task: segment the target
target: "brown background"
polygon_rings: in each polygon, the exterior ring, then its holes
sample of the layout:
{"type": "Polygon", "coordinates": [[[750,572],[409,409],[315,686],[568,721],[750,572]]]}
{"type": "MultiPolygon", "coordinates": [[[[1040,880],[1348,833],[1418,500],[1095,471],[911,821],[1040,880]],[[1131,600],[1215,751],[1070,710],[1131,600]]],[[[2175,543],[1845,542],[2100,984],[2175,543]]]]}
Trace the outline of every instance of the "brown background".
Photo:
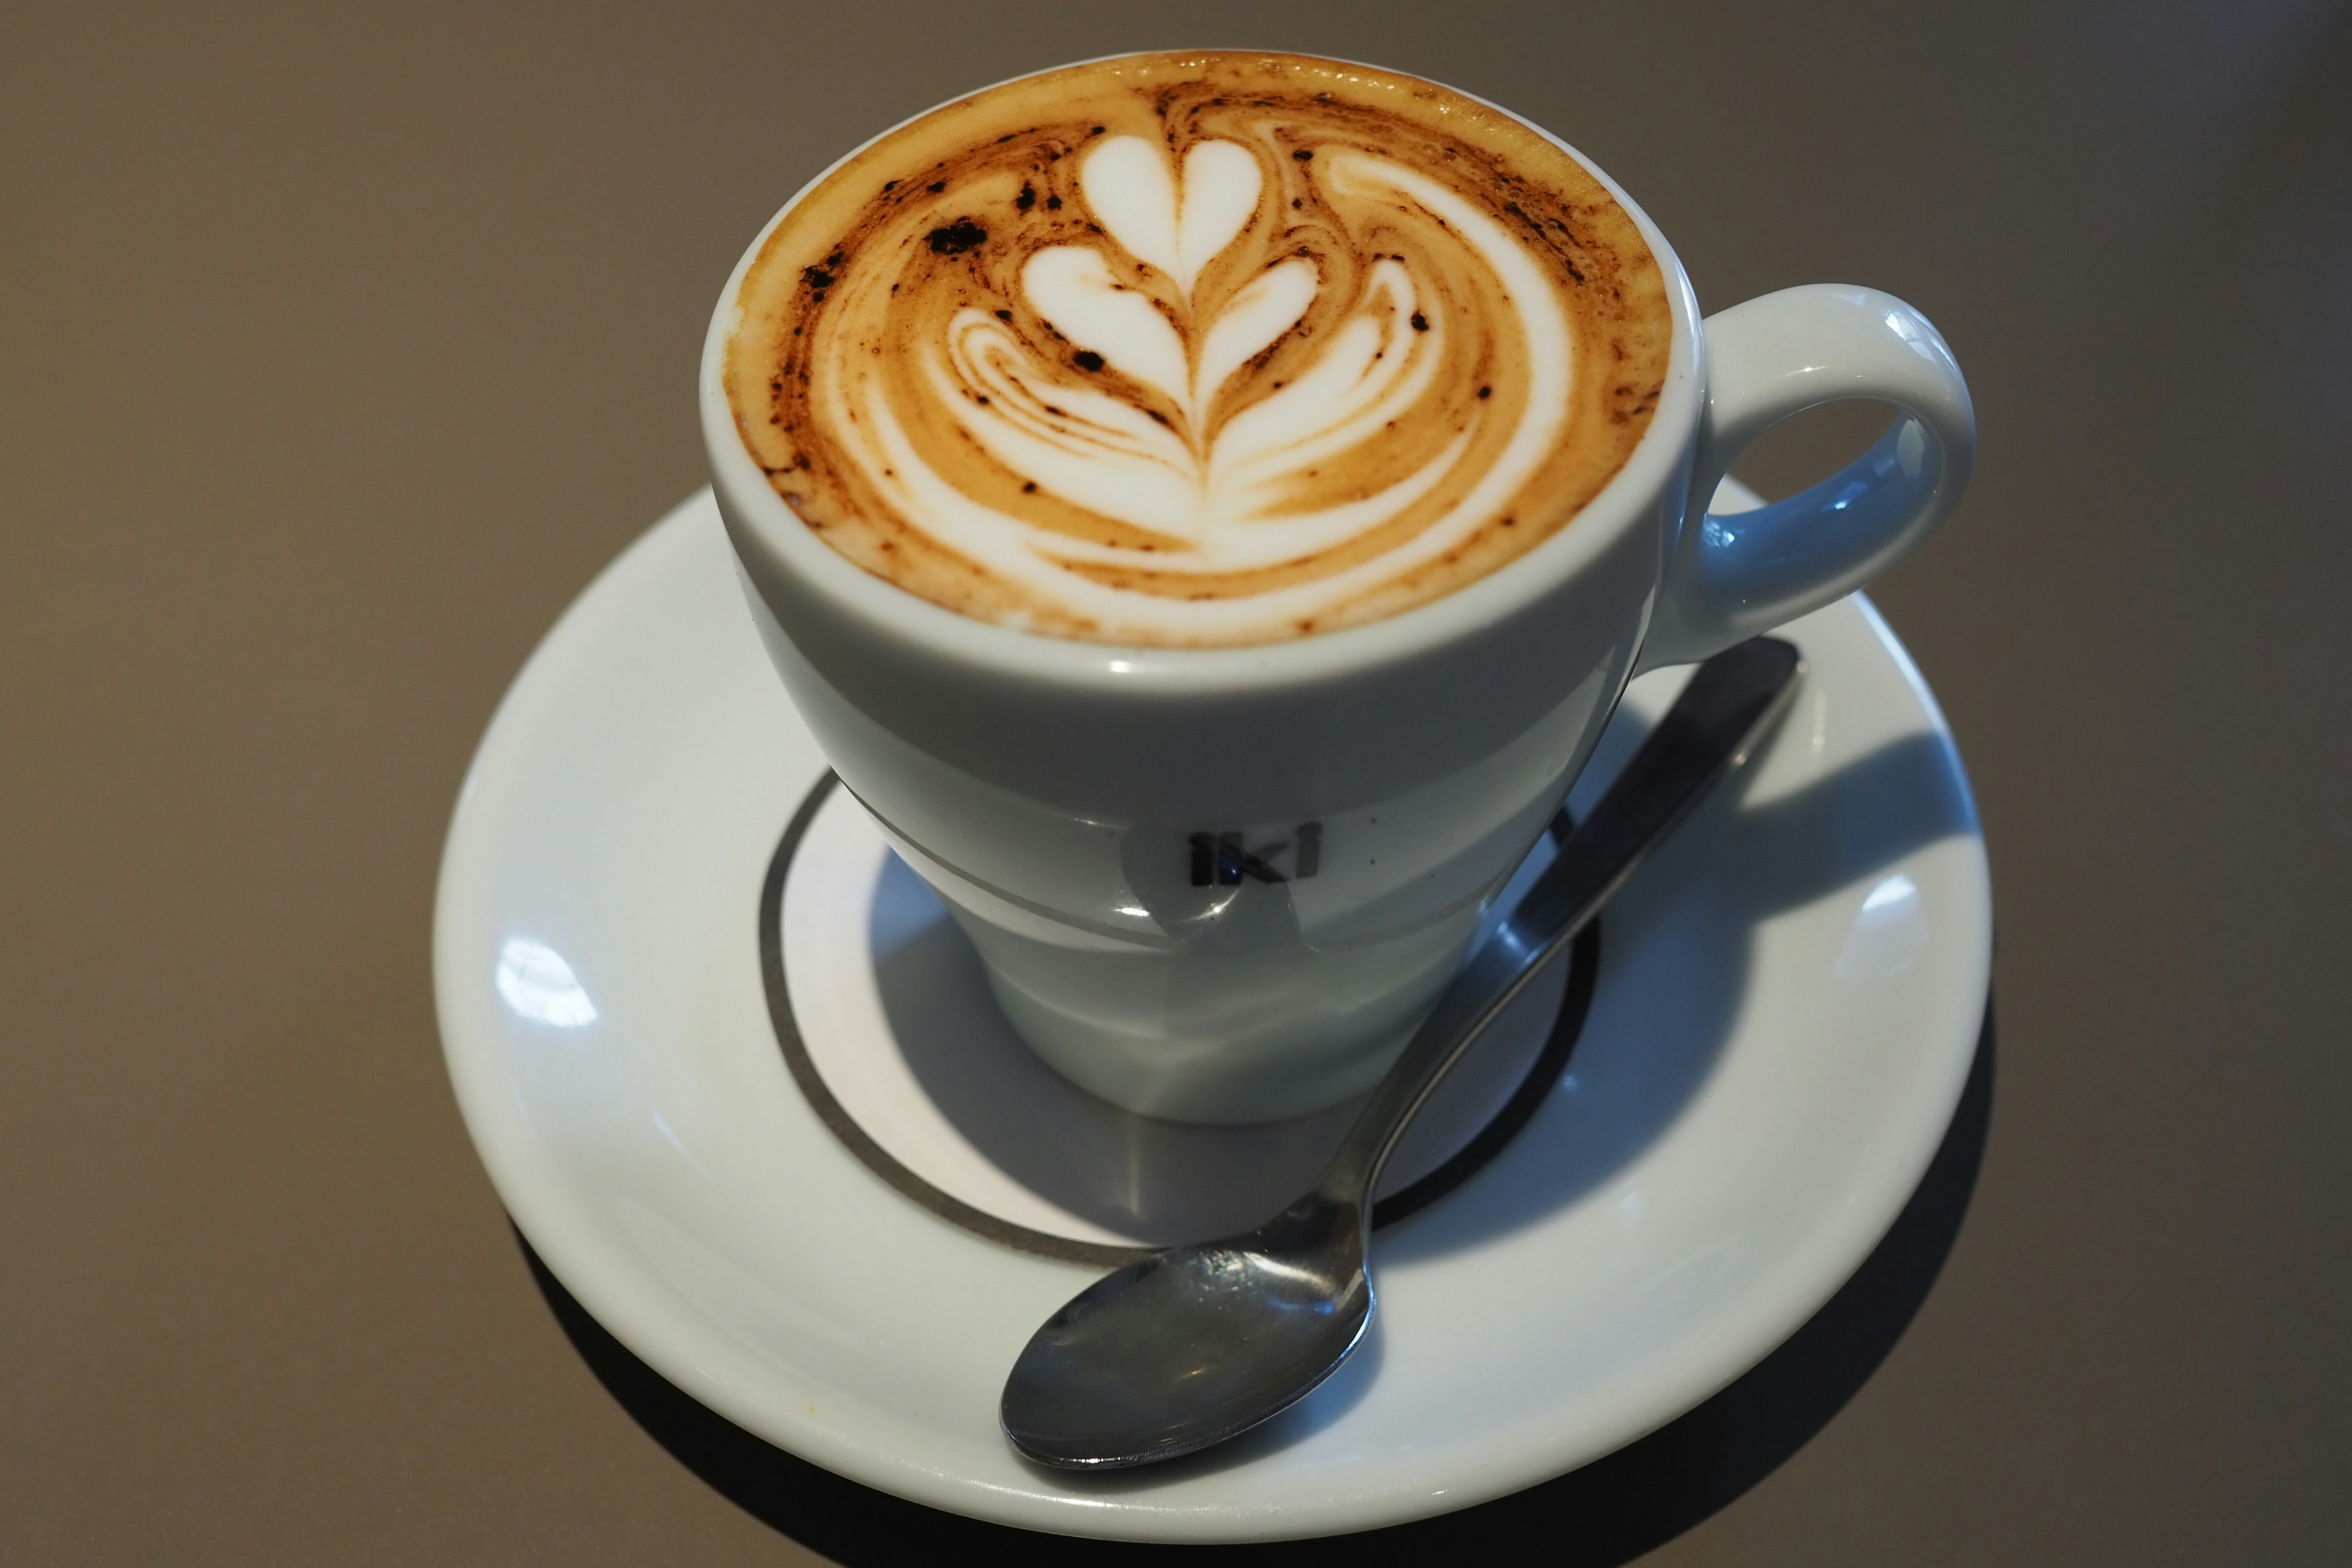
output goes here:
{"type": "MultiPolygon", "coordinates": [[[[1969,367],[1982,422],[1982,468],[1964,510],[1879,596],[1947,704],[1979,790],[1999,892],[1999,1058],[1906,1227],[1789,1353],[1638,1452],[1483,1511],[1350,1543],[1381,1562],[1489,1553],[1531,1531],[1569,1562],[2311,1563],[2352,1559],[2352,1174],[2347,725],[2352,680],[2352,22],[2330,3],[1725,6],[1187,3],[1172,24],[1145,7],[859,0],[844,5],[25,7],[0,10],[0,1557],[12,1562],[887,1562],[913,1551],[1069,1552],[885,1500],[701,1426],[536,1282],[454,1113],[429,1005],[427,919],[440,837],[473,742],[534,639],[613,552],[700,480],[690,376],[718,286],[759,224],[833,153],[908,112],[1000,75],[1125,47],[1236,40],[1368,58],[1448,80],[1528,112],[1595,155],[1674,236],[1708,307],[1807,279],[1874,282],[1927,310],[1969,367]]],[[[1859,440],[1851,417],[1789,433],[1748,472],[1780,490],[1859,440]]]]}

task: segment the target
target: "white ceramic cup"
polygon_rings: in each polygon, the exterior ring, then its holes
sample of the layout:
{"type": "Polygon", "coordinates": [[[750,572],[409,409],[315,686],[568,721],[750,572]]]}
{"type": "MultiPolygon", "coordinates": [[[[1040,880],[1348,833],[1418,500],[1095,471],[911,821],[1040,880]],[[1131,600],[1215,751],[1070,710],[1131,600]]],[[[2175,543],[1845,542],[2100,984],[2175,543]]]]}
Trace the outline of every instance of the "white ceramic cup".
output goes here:
{"type": "Polygon", "coordinates": [[[1673,336],[1668,374],[1650,428],[1621,471],[1567,527],[1499,570],[1391,618],[1267,647],[1124,648],[1042,636],[956,615],[868,574],[823,542],[782,502],[739,435],[721,374],[739,292],[765,230],[730,278],[705,343],[699,405],[716,490],[764,645],[836,772],[974,941],[1005,1014],[1040,1056],[1083,1089],[1137,1111],[1176,1120],[1238,1123],[1302,1115],[1360,1093],[1380,1077],[1463,960],[1481,911],[1549,823],[1636,670],[1698,659],[1848,594],[1916,547],[1957,505],[1973,463],[1975,422],[1962,374],[1935,327],[1904,301],[1869,289],[1822,284],[1780,291],[1699,320],[1687,276],[1657,227],[1606,174],[1570,149],[1637,222],[1666,279],[1673,336]],[[1885,401],[1901,412],[1864,458],[1799,496],[1730,517],[1702,510],[1739,451],[1779,420],[1847,398],[1885,401]]]}

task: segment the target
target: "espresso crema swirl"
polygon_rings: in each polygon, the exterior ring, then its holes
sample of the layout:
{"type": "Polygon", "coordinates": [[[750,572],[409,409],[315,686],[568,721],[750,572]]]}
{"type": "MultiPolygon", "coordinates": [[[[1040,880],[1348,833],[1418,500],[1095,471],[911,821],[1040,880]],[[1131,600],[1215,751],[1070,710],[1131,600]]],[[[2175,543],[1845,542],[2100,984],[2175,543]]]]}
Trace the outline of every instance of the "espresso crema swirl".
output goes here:
{"type": "Polygon", "coordinates": [[[1670,324],[1661,273],[1628,215],[1575,159],[1513,119],[1425,81],[1296,56],[1194,54],[1131,57],[1023,79],[935,111],[854,156],[793,207],[748,271],[726,371],[740,429],[786,502],[828,544],[869,572],[957,612],[1053,635],[1107,642],[1199,646],[1273,642],[1397,614],[1495,570],[1563,527],[1617,470],[1646,426],[1664,374],[1670,324]]]}

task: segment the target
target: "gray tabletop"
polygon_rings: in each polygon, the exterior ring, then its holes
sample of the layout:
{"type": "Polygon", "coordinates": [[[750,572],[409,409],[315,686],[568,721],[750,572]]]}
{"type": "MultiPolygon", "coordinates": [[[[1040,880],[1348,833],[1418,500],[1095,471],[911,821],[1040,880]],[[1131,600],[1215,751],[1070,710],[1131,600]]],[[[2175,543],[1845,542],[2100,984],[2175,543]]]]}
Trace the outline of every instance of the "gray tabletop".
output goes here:
{"type": "MultiPolygon", "coordinates": [[[[2352,1295],[2347,781],[2352,587],[2352,13],[2330,3],[1760,7],[1191,4],[1160,20],[1146,7],[864,1],[849,5],[14,7],[0,15],[0,1557],[21,1562],[880,1562],[992,1546],[1047,1560],[1091,1550],[961,1521],[866,1491],[755,1444],[659,1383],[534,1268],[472,1154],[440,1067],[426,942],[438,845],[470,748],[534,639],[619,547],[701,481],[691,374],[716,290],[759,224],[833,154],[908,112],[1004,74],[1129,47],[1236,41],[1373,59],[1454,83],[1540,120],[1614,173],[1672,237],[1709,309],[1803,280],[1874,283],[1932,315],[1969,372],[1982,426],[1981,468],[1959,516],[1876,595],[1944,701],[1977,785],[1996,875],[1997,1007],[1961,1116],[1919,1195],[1863,1273],[1794,1342],[1706,1407],[1590,1469],[1468,1513],[1290,1554],[1492,1555],[1531,1540],[1568,1563],[2315,1563],[2352,1559],[2352,1295]]],[[[1787,427],[1742,472],[1784,492],[1861,443],[1852,414],[1787,427]]]]}

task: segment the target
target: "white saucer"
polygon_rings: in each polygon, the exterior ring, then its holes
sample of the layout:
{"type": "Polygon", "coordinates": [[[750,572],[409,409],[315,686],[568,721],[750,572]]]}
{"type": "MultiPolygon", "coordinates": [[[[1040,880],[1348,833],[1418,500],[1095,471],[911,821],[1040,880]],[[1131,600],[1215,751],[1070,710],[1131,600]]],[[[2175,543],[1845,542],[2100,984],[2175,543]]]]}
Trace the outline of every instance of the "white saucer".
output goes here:
{"type": "MultiPolygon", "coordinates": [[[[1792,627],[1811,666],[1795,711],[1731,794],[1708,805],[1610,907],[1591,1010],[1568,1069],[1514,1142],[1459,1189],[1383,1233],[1373,1252],[1381,1313],[1364,1349],[1316,1394],[1264,1430],[1191,1462],[1112,1477],[1063,1477],[1021,1462],[994,1426],[1002,1376],[1034,1326],[1096,1271],[977,1236],[893,1188],[831,1131],[788,1070],[763,992],[758,910],[779,840],[826,769],[763,658],[707,491],[649,531],[583,595],[526,665],[486,735],[458,804],[443,862],[434,942],[440,1024],[460,1107],[495,1185],[531,1246],[582,1305],[646,1363],[740,1426],[853,1479],[933,1506],[1027,1528],[1146,1541],[1243,1541],[1359,1531],[1485,1501],[1589,1461],[1670,1420],[1752,1365],[1809,1317],[1862,1261],[1901,1208],[1940,1141],[1972,1060],[1989,975],[1991,906],[1983,849],[1957,752],[1918,673],[1865,602],[1851,598],[1792,627]]],[[[1671,671],[1639,681],[1571,805],[1587,804],[1680,679],[1671,671]]],[[[1136,1226],[1063,1202],[1043,1228],[1081,1224],[1126,1240],[1136,1226]]],[[[934,1163],[948,1186],[979,1180],[952,1150],[934,1163]]],[[[992,1202],[1053,1197],[1026,1172],[992,1202]]],[[[902,1152],[929,1159],[920,1128],[897,1133],[902,1152]]]]}

